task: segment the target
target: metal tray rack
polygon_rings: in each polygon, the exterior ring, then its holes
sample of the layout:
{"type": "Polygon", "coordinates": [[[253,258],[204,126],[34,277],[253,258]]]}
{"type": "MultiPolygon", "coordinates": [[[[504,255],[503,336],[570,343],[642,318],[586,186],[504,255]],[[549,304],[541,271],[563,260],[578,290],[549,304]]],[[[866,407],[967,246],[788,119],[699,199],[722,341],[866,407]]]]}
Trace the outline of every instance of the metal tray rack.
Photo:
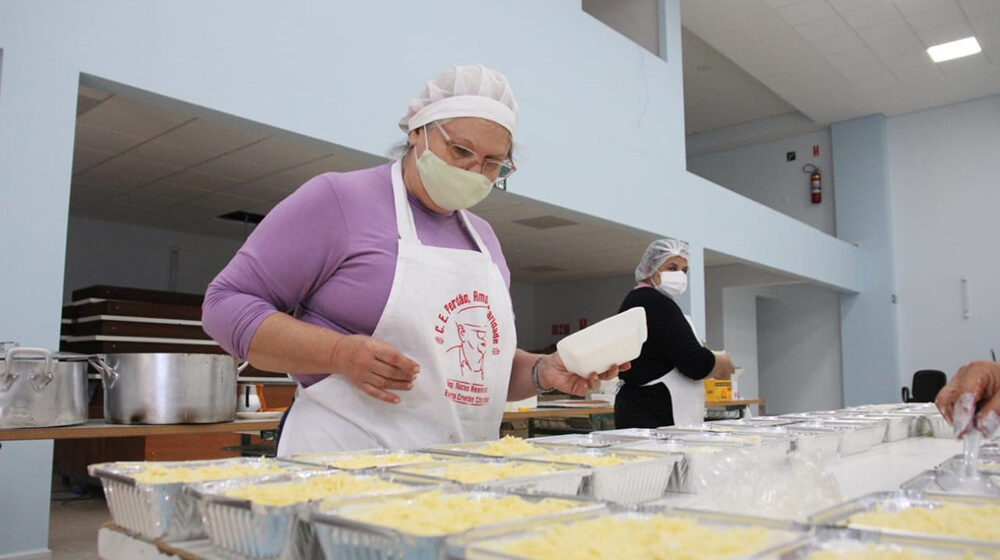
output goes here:
{"type": "Polygon", "coordinates": [[[994,541],[961,538],[948,535],[937,534],[908,530],[849,525],[848,520],[853,515],[878,509],[889,512],[895,512],[917,507],[930,508],[940,507],[946,504],[961,504],[975,506],[997,506],[997,500],[964,496],[931,496],[918,492],[902,490],[891,492],[878,492],[866,495],[820,512],[810,517],[809,522],[816,527],[827,527],[831,528],[846,527],[865,532],[872,532],[888,536],[905,538],[932,539],[944,542],[975,545],[988,547],[1000,552],[1000,540],[994,541]]]}
{"type": "Polygon", "coordinates": [[[583,489],[583,480],[592,474],[592,469],[563,463],[555,463],[524,458],[503,458],[467,456],[456,458],[452,461],[444,461],[390,467],[386,472],[394,472],[432,478],[445,483],[459,483],[474,487],[531,491],[568,496],[578,496],[583,489]],[[474,483],[467,483],[460,480],[449,479],[444,471],[450,466],[467,464],[482,465],[526,464],[547,465],[550,470],[543,473],[509,477],[474,483]]]}
{"type": "MultiPolygon", "coordinates": [[[[325,558],[333,560],[437,560],[448,556],[449,541],[467,532],[463,531],[445,535],[416,535],[397,529],[373,524],[352,519],[352,515],[371,510],[381,504],[379,499],[347,501],[334,507],[324,507],[320,504],[312,504],[301,514],[312,526],[325,558]]],[[[513,524],[519,524],[529,520],[533,523],[552,517],[565,517],[576,518],[607,509],[603,503],[576,498],[535,493],[525,493],[499,490],[487,491],[456,487],[444,489],[446,493],[466,494],[473,499],[483,500],[513,495],[535,502],[548,498],[576,501],[580,506],[564,512],[524,518],[513,521],[481,526],[479,530],[497,530],[513,524]]],[[[417,497],[415,493],[394,498],[417,497]]]]}
{"type": "Polygon", "coordinates": [[[263,485],[301,481],[320,476],[343,475],[359,478],[370,478],[400,484],[402,488],[362,494],[338,496],[315,496],[314,500],[350,499],[365,496],[401,494],[412,491],[414,486],[436,486],[440,482],[421,477],[385,472],[354,472],[329,469],[329,470],[265,476],[255,478],[213,482],[189,485],[184,491],[198,498],[207,533],[214,550],[227,557],[246,560],[280,559],[285,560],[304,560],[315,557],[319,547],[311,526],[301,521],[298,512],[304,502],[280,506],[255,503],[250,500],[225,495],[230,491],[250,485],[263,485]]]}
{"type": "MultiPolygon", "coordinates": [[[[802,541],[807,533],[809,527],[797,523],[760,519],[744,516],[680,509],[670,509],[662,507],[641,507],[636,510],[616,510],[597,512],[582,516],[560,518],[555,516],[542,522],[528,523],[508,527],[501,531],[474,531],[451,540],[450,548],[464,551],[464,558],[470,560],[528,560],[528,558],[503,552],[500,547],[505,543],[535,536],[541,536],[559,524],[568,524],[586,519],[648,519],[658,514],[695,519],[699,525],[721,529],[761,527],[772,531],[772,542],[764,548],[747,556],[735,558],[754,559],[775,558],[771,551],[786,548],[789,544],[802,541]]],[[[571,556],[573,551],[567,550],[567,556],[571,556]]]]}
{"type": "Polygon", "coordinates": [[[592,474],[584,482],[583,494],[597,499],[632,505],[658,498],[663,495],[673,474],[676,464],[683,459],[683,455],[620,449],[603,449],[569,448],[562,446],[545,446],[545,452],[525,457],[534,459],[572,463],[593,470],[592,474]],[[607,466],[587,465],[586,457],[607,457],[616,456],[627,461],[623,463],[607,466]],[[575,461],[575,457],[580,457],[582,461],[575,461]]]}
{"type": "Polygon", "coordinates": [[[314,466],[308,466],[271,459],[251,458],[233,458],[218,460],[164,462],[114,462],[88,465],[89,474],[101,480],[112,520],[115,524],[132,533],[150,539],[161,539],[165,541],[178,541],[204,537],[205,531],[199,511],[197,499],[183,492],[186,482],[140,482],[134,477],[152,465],[168,468],[187,469],[241,465],[259,468],[263,472],[266,465],[277,466],[289,472],[319,469],[314,466]]]}

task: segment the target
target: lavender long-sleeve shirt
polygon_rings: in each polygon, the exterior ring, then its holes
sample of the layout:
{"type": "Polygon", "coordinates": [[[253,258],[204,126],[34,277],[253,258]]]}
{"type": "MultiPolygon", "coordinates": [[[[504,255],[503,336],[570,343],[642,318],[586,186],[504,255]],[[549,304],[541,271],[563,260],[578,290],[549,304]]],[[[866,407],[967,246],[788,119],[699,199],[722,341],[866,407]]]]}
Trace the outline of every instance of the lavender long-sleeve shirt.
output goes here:
{"type": "MultiPolygon", "coordinates": [[[[236,255],[209,285],[203,302],[203,329],[229,353],[245,359],[255,330],[273,312],[287,312],[303,321],[347,334],[372,335],[387,302],[395,271],[398,238],[391,182],[391,163],[373,168],[345,173],[328,173],[312,178],[274,208],[256,228],[236,255]]],[[[408,196],[419,240],[427,246],[478,250],[457,213],[437,214],[412,196],[408,196]]],[[[509,288],[509,272],[495,233],[486,221],[469,213],[470,222],[482,238],[509,288]]],[[[323,375],[292,375],[304,387],[322,379],[323,375]]]]}

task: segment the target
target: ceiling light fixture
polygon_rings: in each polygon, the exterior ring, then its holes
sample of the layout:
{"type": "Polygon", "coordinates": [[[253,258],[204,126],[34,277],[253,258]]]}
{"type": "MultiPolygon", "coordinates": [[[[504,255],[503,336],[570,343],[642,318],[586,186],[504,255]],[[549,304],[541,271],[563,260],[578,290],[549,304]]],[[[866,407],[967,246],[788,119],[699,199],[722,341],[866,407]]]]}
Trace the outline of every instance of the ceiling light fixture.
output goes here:
{"type": "Polygon", "coordinates": [[[981,52],[981,47],[974,36],[961,39],[928,47],[927,52],[933,61],[937,63],[967,56],[981,52]]]}

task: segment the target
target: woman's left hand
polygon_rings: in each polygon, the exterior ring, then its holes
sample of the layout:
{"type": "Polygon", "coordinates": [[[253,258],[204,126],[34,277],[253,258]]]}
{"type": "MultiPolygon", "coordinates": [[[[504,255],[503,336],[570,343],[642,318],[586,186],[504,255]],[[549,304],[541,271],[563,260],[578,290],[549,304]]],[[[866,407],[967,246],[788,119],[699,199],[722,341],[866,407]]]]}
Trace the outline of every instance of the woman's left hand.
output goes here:
{"type": "Polygon", "coordinates": [[[539,382],[545,389],[553,388],[565,393],[577,396],[586,396],[588,391],[596,390],[600,385],[601,381],[615,378],[620,372],[628,370],[631,366],[629,361],[623,364],[612,366],[602,373],[592,372],[585,378],[568,370],[557,352],[542,357],[538,372],[539,382]]]}

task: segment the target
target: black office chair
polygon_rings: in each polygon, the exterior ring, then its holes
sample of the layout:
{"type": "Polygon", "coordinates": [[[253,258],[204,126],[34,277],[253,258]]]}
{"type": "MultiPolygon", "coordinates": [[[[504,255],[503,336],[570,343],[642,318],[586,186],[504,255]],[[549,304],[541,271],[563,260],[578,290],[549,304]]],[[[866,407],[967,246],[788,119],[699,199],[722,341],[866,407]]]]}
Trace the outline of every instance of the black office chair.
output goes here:
{"type": "Polygon", "coordinates": [[[919,370],[913,374],[912,387],[912,397],[909,388],[904,386],[902,389],[902,399],[904,403],[913,402],[932,402],[936,399],[937,393],[947,384],[947,378],[945,372],[938,370],[919,370]]]}

